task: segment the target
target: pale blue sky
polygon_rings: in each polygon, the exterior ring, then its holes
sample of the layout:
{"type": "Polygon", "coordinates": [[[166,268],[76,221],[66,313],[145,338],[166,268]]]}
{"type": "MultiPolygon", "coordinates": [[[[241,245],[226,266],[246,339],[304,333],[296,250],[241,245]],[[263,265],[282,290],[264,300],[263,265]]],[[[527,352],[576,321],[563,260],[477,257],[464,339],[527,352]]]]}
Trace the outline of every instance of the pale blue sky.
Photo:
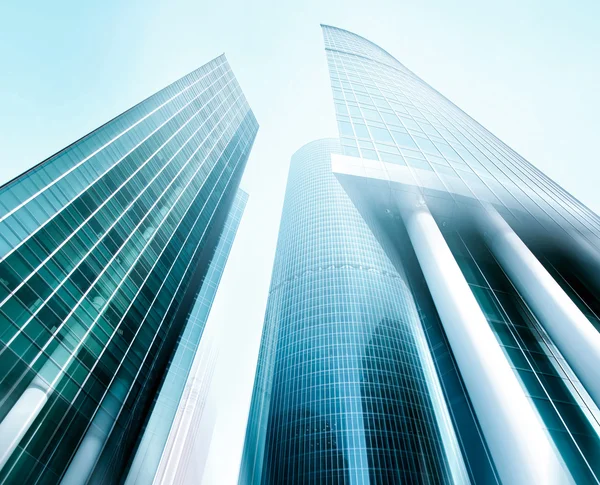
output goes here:
{"type": "Polygon", "coordinates": [[[316,138],[337,135],[334,119],[319,23],[326,23],[351,30],[377,43],[594,210],[600,211],[599,172],[600,93],[597,86],[600,73],[600,3],[596,0],[565,1],[547,0],[504,0],[500,2],[473,0],[251,1],[129,0],[80,1],[3,0],[0,6],[0,140],[3,152],[0,161],[0,183],[8,180],[188,72],[224,51],[261,125],[242,185],[251,196],[211,317],[223,327],[228,345],[223,347],[214,394],[219,401],[220,414],[210,467],[214,483],[234,485],[256,356],[290,155],[301,145],[316,138]]]}

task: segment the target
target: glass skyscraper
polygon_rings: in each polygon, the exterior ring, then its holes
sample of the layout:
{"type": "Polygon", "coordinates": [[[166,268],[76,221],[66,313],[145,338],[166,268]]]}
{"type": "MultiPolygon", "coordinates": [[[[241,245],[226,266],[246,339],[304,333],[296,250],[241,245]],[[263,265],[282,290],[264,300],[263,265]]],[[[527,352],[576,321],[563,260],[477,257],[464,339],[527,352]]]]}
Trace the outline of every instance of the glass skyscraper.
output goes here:
{"type": "Polygon", "coordinates": [[[600,479],[600,277],[600,218],[378,46],[355,34],[323,25],[325,44],[340,140],[315,142],[298,151],[292,161],[240,474],[240,484],[309,483],[395,484],[400,483],[598,483],[600,479]]]}
{"type": "Polygon", "coordinates": [[[224,56],[220,56],[144,101],[0,188],[0,381],[0,483],[116,483],[123,479],[151,410],[166,405],[160,395],[152,407],[161,385],[181,394],[184,377],[197,345],[223,264],[232,233],[224,227],[233,204],[234,219],[239,218],[240,202],[234,198],[258,128],[257,123],[224,56]]]}
{"type": "Polygon", "coordinates": [[[441,398],[441,387],[433,369],[433,361],[422,328],[414,323],[418,318],[418,310],[407,294],[406,276],[397,271],[331,171],[331,154],[340,152],[339,140],[318,140],[303,147],[292,157],[266,317],[240,479],[240,483],[396,483],[428,480],[432,483],[452,483],[465,473],[447,409],[441,398]]]}

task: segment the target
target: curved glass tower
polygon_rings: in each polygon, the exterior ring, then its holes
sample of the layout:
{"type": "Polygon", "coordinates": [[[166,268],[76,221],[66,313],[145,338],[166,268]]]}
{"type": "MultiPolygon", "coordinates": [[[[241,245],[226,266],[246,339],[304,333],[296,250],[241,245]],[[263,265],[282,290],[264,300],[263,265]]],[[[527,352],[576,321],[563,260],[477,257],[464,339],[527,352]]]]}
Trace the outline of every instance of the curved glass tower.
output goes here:
{"type": "Polygon", "coordinates": [[[255,385],[240,483],[413,483],[421,480],[436,483],[460,482],[466,475],[422,327],[418,312],[401,266],[392,264],[366,223],[331,172],[331,154],[340,152],[339,141],[330,139],[308,143],[292,157],[255,385]]]}
{"type": "Polygon", "coordinates": [[[292,160],[240,475],[240,484],[321,483],[386,484],[409,483],[600,483],[600,218],[378,46],[354,33],[323,25],[326,52],[340,141],[318,141],[301,148],[292,160]]]}
{"type": "MultiPolygon", "coordinates": [[[[599,406],[600,402],[600,338],[598,286],[600,218],[378,46],[355,34],[335,27],[322,26],[343,155],[332,156],[332,169],[381,242],[394,241],[385,248],[415,270],[411,275],[412,286],[422,282],[418,303],[437,315],[498,475],[503,483],[540,483],[557,482],[598,483],[600,476],[599,406]]],[[[477,463],[459,422],[454,420],[468,465],[477,463]]],[[[436,359],[440,374],[445,374],[445,360],[436,359]]],[[[471,466],[472,480],[481,483],[477,470],[471,466]]],[[[453,416],[460,416],[460,409],[453,405],[453,416]]]]}

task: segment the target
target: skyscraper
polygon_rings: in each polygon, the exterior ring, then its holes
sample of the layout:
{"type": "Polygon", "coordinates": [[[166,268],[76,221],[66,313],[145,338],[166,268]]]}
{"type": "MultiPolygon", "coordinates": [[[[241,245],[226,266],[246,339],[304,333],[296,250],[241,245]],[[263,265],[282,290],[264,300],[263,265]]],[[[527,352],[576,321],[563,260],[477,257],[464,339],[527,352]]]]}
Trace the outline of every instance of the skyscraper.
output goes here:
{"type": "Polygon", "coordinates": [[[399,274],[331,171],[331,154],[340,152],[339,140],[318,140],[301,148],[292,158],[271,285],[240,479],[240,483],[368,483],[370,479],[393,483],[427,478],[433,483],[452,483],[452,477],[464,475],[464,467],[457,459],[458,445],[447,410],[441,399],[441,387],[433,371],[433,361],[422,328],[413,324],[417,316],[417,307],[404,294],[409,291],[404,276],[399,274]]]}
{"type": "Polygon", "coordinates": [[[144,101],[0,188],[0,369],[0,482],[7,483],[113,483],[122,479],[178,341],[196,321],[188,316],[193,303],[203,296],[222,269],[214,256],[253,142],[259,127],[224,56],[220,56],[144,101]]]}
{"type": "Polygon", "coordinates": [[[346,30],[322,26],[339,131],[339,148],[334,141],[309,144],[293,156],[241,469],[240,483],[297,483],[349,483],[569,483],[597,483],[600,479],[600,311],[598,271],[600,218],[378,46],[346,30]]]}

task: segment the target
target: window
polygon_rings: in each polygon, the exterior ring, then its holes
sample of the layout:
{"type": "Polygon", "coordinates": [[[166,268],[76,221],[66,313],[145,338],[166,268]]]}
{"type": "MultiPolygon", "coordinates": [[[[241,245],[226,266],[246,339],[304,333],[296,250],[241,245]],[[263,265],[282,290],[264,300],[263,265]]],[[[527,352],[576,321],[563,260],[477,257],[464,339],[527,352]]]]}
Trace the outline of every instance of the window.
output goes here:
{"type": "Polygon", "coordinates": [[[360,110],[357,106],[349,105],[348,108],[351,116],[355,116],[360,117],[362,118],[362,114],[360,110]]]}
{"type": "Polygon", "coordinates": [[[341,139],[342,145],[347,146],[357,147],[357,144],[355,139],[353,138],[343,138],[341,139]]]}
{"type": "Polygon", "coordinates": [[[370,136],[366,126],[361,124],[355,124],[354,127],[356,132],[356,136],[360,138],[370,138],[370,136]]]}
{"type": "Polygon", "coordinates": [[[399,165],[407,166],[406,165],[406,163],[401,155],[394,154],[385,152],[380,152],[381,159],[386,162],[393,163],[399,165]]]}
{"type": "Polygon", "coordinates": [[[370,130],[373,136],[374,140],[382,142],[386,142],[393,143],[393,139],[389,132],[386,129],[370,126],[370,130]]]}
{"type": "Polygon", "coordinates": [[[408,128],[410,128],[416,130],[421,131],[421,129],[417,123],[414,120],[406,118],[407,117],[402,117],[402,121],[404,125],[408,128]]]}
{"type": "Polygon", "coordinates": [[[392,135],[395,141],[399,146],[403,147],[412,148],[416,149],[417,147],[415,143],[411,137],[408,135],[409,134],[392,131],[392,135]]]}
{"type": "Polygon", "coordinates": [[[339,127],[340,133],[343,137],[344,135],[348,136],[352,136],[354,135],[351,124],[347,122],[339,122],[339,127]]]}
{"type": "Polygon", "coordinates": [[[345,104],[337,103],[335,104],[336,112],[339,114],[343,115],[347,115],[348,113],[348,111],[345,104]]]}
{"type": "Polygon", "coordinates": [[[415,140],[418,146],[425,152],[436,154],[438,154],[439,153],[436,148],[434,144],[428,139],[427,139],[420,137],[415,136],[415,140]]]}
{"type": "Polygon", "coordinates": [[[462,161],[458,154],[452,149],[449,145],[438,142],[436,142],[436,146],[442,154],[448,158],[448,159],[462,161]]]}
{"type": "Polygon", "coordinates": [[[373,98],[375,103],[378,107],[386,108],[390,109],[390,105],[382,98],[375,97],[373,98]]]}
{"type": "Polygon", "coordinates": [[[382,113],[383,118],[388,124],[393,125],[402,126],[398,117],[393,114],[387,113],[383,112],[385,113],[382,113]]]}
{"type": "Polygon", "coordinates": [[[372,105],[373,105],[371,98],[365,95],[359,94],[357,94],[356,97],[359,102],[363,104],[372,105]]]}
{"type": "Polygon", "coordinates": [[[361,149],[362,154],[363,158],[371,159],[374,160],[378,160],[378,158],[377,153],[373,150],[361,149]]]}
{"type": "Polygon", "coordinates": [[[363,108],[364,115],[367,120],[380,121],[381,123],[382,119],[378,112],[374,110],[366,108],[363,108]]]}
{"type": "Polygon", "coordinates": [[[375,144],[378,151],[386,151],[386,152],[399,154],[400,152],[398,148],[394,146],[376,142],[375,144]]]}
{"type": "Polygon", "coordinates": [[[412,167],[418,169],[433,171],[431,165],[427,162],[423,160],[415,159],[408,157],[406,159],[408,164],[412,167]]]}
{"type": "Polygon", "coordinates": [[[343,146],[343,151],[344,155],[346,155],[356,157],[361,157],[357,148],[347,146],[343,146]]]}

